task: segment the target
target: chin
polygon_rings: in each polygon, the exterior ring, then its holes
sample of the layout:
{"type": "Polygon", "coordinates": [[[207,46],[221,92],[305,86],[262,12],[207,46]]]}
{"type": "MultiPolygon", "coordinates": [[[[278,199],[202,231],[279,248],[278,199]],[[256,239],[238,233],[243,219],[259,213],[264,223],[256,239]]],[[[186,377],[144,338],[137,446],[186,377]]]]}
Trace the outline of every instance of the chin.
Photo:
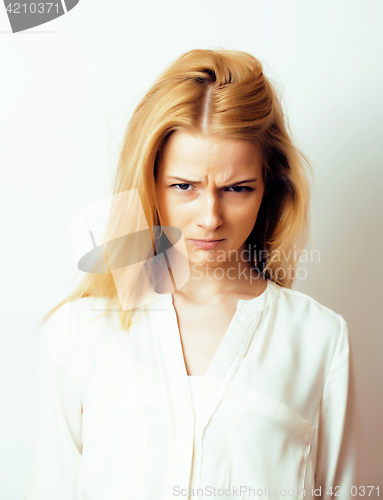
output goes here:
{"type": "Polygon", "coordinates": [[[202,268],[208,269],[208,268],[212,269],[220,267],[223,263],[224,262],[221,262],[217,261],[210,256],[209,259],[211,260],[208,260],[204,258],[200,260],[189,260],[190,264],[194,267],[204,269],[202,268]]]}

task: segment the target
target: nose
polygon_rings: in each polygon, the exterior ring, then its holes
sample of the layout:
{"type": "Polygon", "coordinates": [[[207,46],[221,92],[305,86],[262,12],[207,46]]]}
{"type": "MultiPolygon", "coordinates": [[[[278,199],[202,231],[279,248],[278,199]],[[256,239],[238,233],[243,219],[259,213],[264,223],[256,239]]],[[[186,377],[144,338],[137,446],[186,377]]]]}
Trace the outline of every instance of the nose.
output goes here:
{"type": "Polygon", "coordinates": [[[196,221],[197,225],[205,230],[210,232],[215,230],[223,224],[223,207],[218,193],[210,192],[209,193],[205,192],[204,194],[199,197],[199,201],[197,211],[196,221]]]}

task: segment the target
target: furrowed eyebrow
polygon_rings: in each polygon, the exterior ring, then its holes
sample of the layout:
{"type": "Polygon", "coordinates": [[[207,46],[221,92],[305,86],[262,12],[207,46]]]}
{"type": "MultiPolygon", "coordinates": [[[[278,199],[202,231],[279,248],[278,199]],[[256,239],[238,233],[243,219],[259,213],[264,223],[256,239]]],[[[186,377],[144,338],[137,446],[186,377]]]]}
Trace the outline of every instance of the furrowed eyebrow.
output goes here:
{"type": "MultiPolygon", "coordinates": [[[[200,184],[202,183],[198,181],[194,181],[180,178],[179,177],[167,176],[166,179],[171,180],[176,180],[186,184],[200,184]]],[[[258,180],[256,177],[255,179],[251,179],[238,182],[234,183],[232,183],[229,185],[227,186],[235,186],[246,183],[254,182],[258,180]]]]}

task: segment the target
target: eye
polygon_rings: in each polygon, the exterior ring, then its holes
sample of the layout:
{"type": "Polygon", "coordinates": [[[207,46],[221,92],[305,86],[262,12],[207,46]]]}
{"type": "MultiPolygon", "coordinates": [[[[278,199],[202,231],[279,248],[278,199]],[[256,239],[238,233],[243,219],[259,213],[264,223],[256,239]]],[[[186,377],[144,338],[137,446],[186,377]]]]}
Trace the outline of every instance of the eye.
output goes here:
{"type": "Polygon", "coordinates": [[[184,191],[186,191],[189,189],[184,189],[185,185],[186,187],[189,186],[193,186],[190,184],[182,183],[180,184],[175,184],[171,185],[171,187],[175,186],[179,187],[180,185],[181,187],[177,189],[179,190],[184,191]]]}
{"type": "Polygon", "coordinates": [[[253,188],[252,188],[248,186],[231,186],[228,190],[234,189],[235,190],[231,192],[233,192],[240,193],[253,191],[253,188]],[[237,190],[238,189],[240,190],[237,190]]]}

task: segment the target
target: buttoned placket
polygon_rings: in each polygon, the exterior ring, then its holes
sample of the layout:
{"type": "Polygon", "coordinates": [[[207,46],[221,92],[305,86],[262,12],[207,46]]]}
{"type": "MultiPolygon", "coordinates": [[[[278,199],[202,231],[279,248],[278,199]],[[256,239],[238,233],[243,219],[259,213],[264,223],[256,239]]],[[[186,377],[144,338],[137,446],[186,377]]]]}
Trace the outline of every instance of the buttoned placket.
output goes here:
{"type": "MultiPolygon", "coordinates": [[[[169,472],[166,486],[167,500],[174,500],[174,487],[187,491],[198,488],[202,469],[202,457],[203,433],[212,415],[218,406],[228,386],[239,366],[246,352],[262,316],[263,309],[251,311],[246,306],[249,301],[239,300],[237,304],[237,309],[227,330],[212,360],[193,401],[186,370],[177,318],[172,295],[168,294],[164,298],[166,309],[164,320],[166,327],[161,330],[161,339],[157,338],[157,344],[161,361],[161,372],[169,409],[171,433],[171,445],[168,468],[169,472]]],[[[184,498],[196,500],[187,494],[184,498]]]]}

